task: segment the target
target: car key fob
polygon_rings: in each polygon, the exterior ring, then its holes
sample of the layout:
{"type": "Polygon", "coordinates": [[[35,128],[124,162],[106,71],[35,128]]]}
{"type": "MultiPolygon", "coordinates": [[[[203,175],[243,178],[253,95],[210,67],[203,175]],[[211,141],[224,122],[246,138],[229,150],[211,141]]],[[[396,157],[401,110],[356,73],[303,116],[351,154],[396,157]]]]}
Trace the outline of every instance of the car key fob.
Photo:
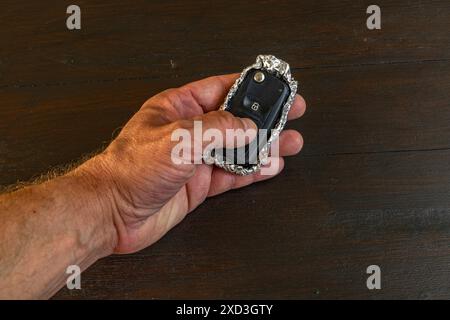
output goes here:
{"type": "Polygon", "coordinates": [[[291,76],[288,63],[269,55],[259,55],[255,64],[245,69],[230,90],[221,109],[231,112],[235,116],[243,118],[249,118],[254,121],[258,129],[258,135],[253,141],[243,147],[232,149],[213,150],[210,155],[216,165],[236,174],[243,175],[250,174],[259,170],[263,160],[267,157],[271,142],[275,140],[284,127],[287,119],[287,115],[297,92],[297,83],[291,76]]]}
{"type": "Polygon", "coordinates": [[[224,160],[228,163],[240,164],[247,167],[258,163],[258,153],[267,141],[270,136],[270,132],[275,126],[280,117],[282,109],[290,94],[290,89],[287,83],[275,75],[263,70],[251,69],[247,74],[242,83],[234,95],[230,100],[228,111],[238,117],[245,118],[249,118],[254,121],[258,129],[258,134],[256,139],[244,147],[237,149],[227,149],[223,150],[224,160]]]}

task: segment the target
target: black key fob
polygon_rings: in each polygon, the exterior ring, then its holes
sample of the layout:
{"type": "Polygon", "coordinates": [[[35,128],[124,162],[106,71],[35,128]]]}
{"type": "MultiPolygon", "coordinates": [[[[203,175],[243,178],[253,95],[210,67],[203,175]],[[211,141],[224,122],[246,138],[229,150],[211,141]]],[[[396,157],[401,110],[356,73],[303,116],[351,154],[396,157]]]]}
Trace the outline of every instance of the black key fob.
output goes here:
{"type": "Polygon", "coordinates": [[[256,69],[252,69],[247,74],[239,88],[235,94],[230,100],[228,111],[234,115],[240,117],[253,119],[259,129],[273,129],[280,115],[281,110],[288,98],[290,93],[290,89],[287,83],[269,72],[256,69]]]}
{"type": "Polygon", "coordinates": [[[259,55],[255,64],[245,69],[230,90],[221,109],[229,112],[238,117],[253,119],[259,130],[258,137],[244,147],[233,149],[214,150],[210,155],[216,165],[228,171],[241,175],[250,174],[259,170],[263,158],[267,157],[271,142],[276,139],[284,127],[287,119],[287,115],[297,92],[297,82],[293,80],[287,63],[271,55],[259,55]]]}

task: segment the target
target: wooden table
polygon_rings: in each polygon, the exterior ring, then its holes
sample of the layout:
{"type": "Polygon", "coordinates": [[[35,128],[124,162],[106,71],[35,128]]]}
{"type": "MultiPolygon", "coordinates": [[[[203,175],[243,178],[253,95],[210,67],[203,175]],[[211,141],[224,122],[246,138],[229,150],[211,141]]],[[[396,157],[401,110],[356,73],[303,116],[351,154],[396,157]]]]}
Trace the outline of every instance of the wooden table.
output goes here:
{"type": "Polygon", "coordinates": [[[4,0],[0,6],[0,185],[4,186],[36,177],[55,166],[69,163],[109,142],[113,133],[128,120],[146,99],[161,90],[211,75],[236,72],[253,62],[258,53],[271,53],[289,62],[309,107],[305,117],[288,125],[304,133],[305,146],[301,155],[288,159],[284,172],[275,179],[209,199],[182,223],[155,245],[133,255],[107,257],[82,274],[82,290],[61,290],[55,298],[450,298],[450,3],[446,1],[378,1],[382,14],[382,30],[368,30],[366,25],[368,1],[157,1],[75,1],[82,9],[82,30],[69,32],[66,27],[66,8],[73,1],[21,1],[4,0]],[[381,266],[382,290],[368,290],[366,268],[370,265],[381,266]]]}

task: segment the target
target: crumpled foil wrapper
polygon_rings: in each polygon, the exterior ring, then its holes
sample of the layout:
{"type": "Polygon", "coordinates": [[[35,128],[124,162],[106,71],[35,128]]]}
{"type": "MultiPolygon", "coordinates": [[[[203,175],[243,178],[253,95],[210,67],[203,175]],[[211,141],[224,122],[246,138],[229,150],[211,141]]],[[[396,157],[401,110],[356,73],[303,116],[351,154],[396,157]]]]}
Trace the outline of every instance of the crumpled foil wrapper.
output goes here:
{"type": "Polygon", "coordinates": [[[290,86],[290,94],[286,102],[283,107],[280,118],[274,129],[271,130],[271,134],[266,144],[260,150],[257,164],[244,166],[237,164],[227,164],[224,160],[209,154],[204,156],[205,162],[209,163],[213,163],[217,166],[227,171],[240,175],[248,175],[259,171],[261,167],[267,160],[271,144],[274,141],[278,138],[286,123],[288,114],[296,95],[298,83],[292,77],[290,70],[289,64],[280,59],[279,59],[272,55],[258,55],[254,64],[244,69],[229,91],[222,106],[221,105],[220,110],[228,110],[231,99],[237,91],[240,85],[250,70],[255,69],[264,70],[277,76],[285,81],[290,86]]]}

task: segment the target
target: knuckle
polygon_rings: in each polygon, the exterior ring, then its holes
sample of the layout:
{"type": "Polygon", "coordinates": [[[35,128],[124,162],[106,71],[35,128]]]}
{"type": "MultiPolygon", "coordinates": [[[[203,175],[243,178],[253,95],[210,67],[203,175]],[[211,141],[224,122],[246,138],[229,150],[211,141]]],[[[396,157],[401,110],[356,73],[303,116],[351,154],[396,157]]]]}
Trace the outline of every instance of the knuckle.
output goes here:
{"type": "Polygon", "coordinates": [[[185,85],[174,90],[177,91],[173,94],[176,94],[178,96],[179,100],[184,101],[190,100],[192,97],[192,92],[189,86],[190,85],[185,85]]]}
{"type": "Polygon", "coordinates": [[[159,107],[164,107],[168,106],[171,102],[171,95],[172,95],[171,91],[175,89],[167,89],[155,95],[150,98],[144,103],[142,108],[145,109],[159,107]]]}
{"type": "Polygon", "coordinates": [[[177,92],[176,94],[177,90],[173,88],[169,88],[156,95],[155,98],[157,98],[158,102],[164,106],[171,105],[173,105],[174,101],[176,98],[177,92]]]}

